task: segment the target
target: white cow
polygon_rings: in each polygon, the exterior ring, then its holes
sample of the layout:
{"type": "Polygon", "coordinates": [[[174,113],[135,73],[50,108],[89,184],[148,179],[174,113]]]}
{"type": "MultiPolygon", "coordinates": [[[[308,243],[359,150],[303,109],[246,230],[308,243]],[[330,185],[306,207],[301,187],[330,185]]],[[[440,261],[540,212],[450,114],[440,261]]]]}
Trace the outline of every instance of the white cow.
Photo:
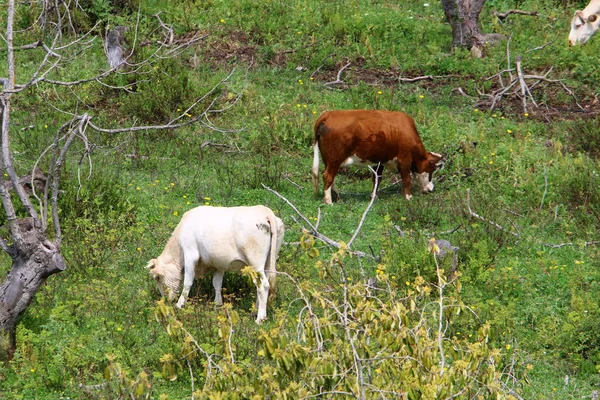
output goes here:
{"type": "Polygon", "coordinates": [[[598,29],[600,24],[600,20],[599,16],[600,12],[600,0],[591,0],[589,4],[582,11],[580,10],[575,11],[571,24],[571,28],[569,36],[569,42],[571,46],[578,44],[585,44],[598,29]]]}
{"type": "Polygon", "coordinates": [[[149,261],[147,266],[162,295],[173,301],[180,289],[183,278],[183,289],[176,305],[180,308],[184,305],[195,277],[203,275],[210,270],[214,271],[212,282],[215,290],[215,304],[222,305],[221,287],[225,271],[238,271],[248,265],[258,273],[258,278],[255,282],[257,289],[257,323],[266,318],[267,300],[275,289],[276,267],[276,258],[283,243],[284,231],[283,221],[274,215],[273,210],[261,205],[247,207],[221,207],[201,206],[187,211],[172,234],[160,256],[149,261]]]}

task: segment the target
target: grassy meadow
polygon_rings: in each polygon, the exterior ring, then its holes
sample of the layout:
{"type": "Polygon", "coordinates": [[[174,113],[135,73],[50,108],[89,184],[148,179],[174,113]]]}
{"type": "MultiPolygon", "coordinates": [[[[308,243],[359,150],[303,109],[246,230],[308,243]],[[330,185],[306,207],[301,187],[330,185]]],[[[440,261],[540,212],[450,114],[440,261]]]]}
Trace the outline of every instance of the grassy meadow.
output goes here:
{"type": "MultiPolygon", "coordinates": [[[[109,27],[128,25],[129,46],[137,44],[132,60],[149,58],[162,38],[155,14],[172,27],[176,44],[195,36],[202,38],[173,57],[158,58],[138,69],[126,67],[102,81],[68,87],[39,84],[13,97],[11,144],[18,173],[28,172],[72,113],[88,113],[96,126],[109,129],[165,124],[175,118],[190,120],[207,111],[200,121],[181,128],[115,133],[85,131],[92,146],[75,143],[64,167],[60,209],[66,270],[49,278],[19,323],[15,357],[0,367],[0,397],[8,399],[223,398],[451,398],[579,399],[591,395],[600,382],[600,141],[598,56],[600,36],[583,46],[569,49],[567,40],[572,12],[586,3],[551,0],[488,0],[480,17],[483,31],[507,36],[486,48],[486,57],[475,60],[465,48],[450,52],[451,32],[439,1],[291,0],[103,1],[83,1],[72,13],[74,27],[80,34],[97,24],[95,41],[52,76],[58,80],[84,79],[107,69],[100,35],[109,27]],[[221,206],[265,204],[286,222],[285,242],[279,257],[277,295],[262,326],[254,324],[256,291],[249,275],[225,274],[225,307],[213,307],[210,277],[197,281],[186,307],[176,311],[163,303],[144,266],[160,252],[185,211],[202,204],[221,206]],[[313,193],[311,178],[313,124],[323,110],[355,108],[401,110],[414,117],[426,149],[444,154],[447,162],[434,176],[435,191],[426,195],[413,188],[413,199],[407,202],[395,182],[400,178],[386,170],[379,194],[366,215],[372,183],[369,170],[348,169],[336,178],[342,201],[326,207],[313,193]],[[522,99],[509,90],[490,111],[494,95],[514,78],[518,55],[525,74],[547,77],[533,86],[525,113],[522,99]],[[457,248],[457,275],[450,275],[448,260],[439,260],[427,249],[430,238],[449,240],[457,248]],[[365,217],[350,250],[331,247],[311,236],[308,221],[325,237],[347,244],[365,217]],[[491,13],[515,8],[538,11],[538,16],[511,15],[502,22],[491,13]],[[369,298],[368,279],[375,278],[378,290],[369,298]]],[[[35,21],[39,8],[17,7],[18,46],[32,42],[40,30],[23,30],[35,21]]],[[[17,81],[33,75],[43,55],[41,50],[17,52],[17,81]]],[[[10,270],[11,259],[2,255],[0,278],[10,270]]]]}

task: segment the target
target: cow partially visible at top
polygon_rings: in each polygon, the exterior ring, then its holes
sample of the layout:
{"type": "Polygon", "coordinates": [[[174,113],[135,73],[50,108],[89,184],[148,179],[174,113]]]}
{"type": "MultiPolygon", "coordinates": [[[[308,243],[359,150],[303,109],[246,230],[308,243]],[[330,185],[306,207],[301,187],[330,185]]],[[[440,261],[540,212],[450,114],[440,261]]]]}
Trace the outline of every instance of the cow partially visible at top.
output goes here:
{"type": "Polygon", "coordinates": [[[315,194],[318,193],[319,152],[326,168],[323,173],[324,193],[324,202],[332,205],[332,192],[339,198],[333,181],[339,169],[350,165],[365,166],[374,166],[377,177],[374,176],[374,190],[376,191],[385,166],[395,172],[400,172],[404,189],[404,194],[407,200],[411,200],[411,173],[415,173],[418,177],[424,192],[433,191],[432,175],[442,159],[440,154],[426,151],[412,118],[403,112],[370,110],[337,110],[324,112],[317,120],[315,125],[313,166],[311,170],[315,194]]]}
{"type": "Polygon", "coordinates": [[[600,25],[600,0],[591,0],[589,4],[582,10],[575,11],[571,24],[571,29],[569,35],[569,42],[571,46],[578,44],[585,44],[598,29],[600,25]]]}

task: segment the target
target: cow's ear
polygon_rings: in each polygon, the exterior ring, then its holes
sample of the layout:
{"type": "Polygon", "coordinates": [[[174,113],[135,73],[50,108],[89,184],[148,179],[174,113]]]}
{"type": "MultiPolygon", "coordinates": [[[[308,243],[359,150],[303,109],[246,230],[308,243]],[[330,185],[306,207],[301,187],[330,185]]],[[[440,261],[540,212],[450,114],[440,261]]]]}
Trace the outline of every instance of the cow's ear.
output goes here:
{"type": "Polygon", "coordinates": [[[598,15],[596,14],[592,14],[588,16],[587,21],[591,23],[597,22],[595,21],[598,19],[598,15]]]}
{"type": "Polygon", "coordinates": [[[155,268],[156,266],[156,259],[153,259],[149,261],[145,268],[151,270],[155,268]]]}

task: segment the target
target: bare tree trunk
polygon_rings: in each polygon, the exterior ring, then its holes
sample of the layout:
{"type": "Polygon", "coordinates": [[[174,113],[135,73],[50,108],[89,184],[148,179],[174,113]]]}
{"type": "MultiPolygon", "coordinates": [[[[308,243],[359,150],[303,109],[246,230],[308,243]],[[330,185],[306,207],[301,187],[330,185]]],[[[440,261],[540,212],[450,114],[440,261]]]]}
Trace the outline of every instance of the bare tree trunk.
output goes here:
{"type": "Polygon", "coordinates": [[[17,220],[23,240],[22,247],[14,250],[12,268],[4,281],[0,286],[0,360],[7,360],[11,358],[15,348],[16,343],[15,339],[17,322],[21,314],[25,311],[32,301],[35,294],[50,275],[57,273],[65,269],[65,262],[57,247],[51,241],[47,240],[38,220],[31,218],[17,220]]]}
{"type": "Polygon", "coordinates": [[[479,16],[485,2],[485,0],[442,0],[442,4],[446,17],[452,28],[453,41],[452,48],[463,47],[470,49],[481,49],[486,40],[486,36],[483,34],[479,25],[479,16]]]}
{"type": "Polygon", "coordinates": [[[16,324],[20,316],[30,304],[35,294],[49,276],[65,269],[65,264],[58,245],[49,241],[36,212],[13,166],[9,140],[11,99],[15,86],[15,67],[13,41],[13,24],[15,12],[15,0],[8,0],[7,23],[5,40],[7,47],[7,66],[8,78],[2,80],[4,88],[0,94],[1,118],[0,148],[1,170],[9,177],[10,183],[0,182],[0,197],[6,216],[11,238],[10,242],[0,237],[0,247],[13,258],[12,268],[4,281],[0,286],[0,360],[10,360],[15,347],[16,324]],[[17,216],[10,191],[11,186],[16,193],[21,203],[29,215],[28,219],[17,216]]]}

